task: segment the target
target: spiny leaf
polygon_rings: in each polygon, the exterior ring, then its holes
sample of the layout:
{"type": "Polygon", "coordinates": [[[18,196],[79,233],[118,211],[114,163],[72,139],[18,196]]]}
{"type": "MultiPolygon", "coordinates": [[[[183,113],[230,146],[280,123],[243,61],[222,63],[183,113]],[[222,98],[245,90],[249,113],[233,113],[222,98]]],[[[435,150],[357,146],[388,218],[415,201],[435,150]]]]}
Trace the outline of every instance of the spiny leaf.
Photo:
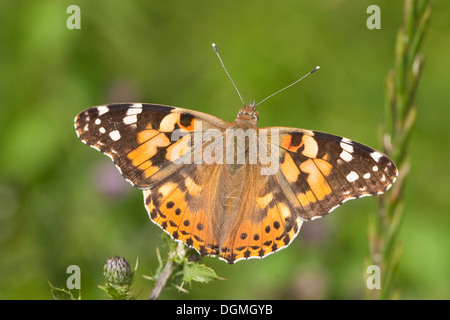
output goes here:
{"type": "Polygon", "coordinates": [[[81,298],[81,292],[79,292],[79,294],[78,298],[75,298],[72,293],[72,292],[63,288],[59,288],[54,286],[48,280],[48,282],[50,286],[52,296],[54,300],[80,300],[81,298]]]}
{"type": "Polygon", "coordinates": [[[183,281],[190,283],[191,281],[195,281],[203,283],[211,282],[209,281],[219,279],[224,279],[220,277],[214,272],[214,270],[202,264],[195,263],[191,262],[185,262],[183,270],[183,281]]]}

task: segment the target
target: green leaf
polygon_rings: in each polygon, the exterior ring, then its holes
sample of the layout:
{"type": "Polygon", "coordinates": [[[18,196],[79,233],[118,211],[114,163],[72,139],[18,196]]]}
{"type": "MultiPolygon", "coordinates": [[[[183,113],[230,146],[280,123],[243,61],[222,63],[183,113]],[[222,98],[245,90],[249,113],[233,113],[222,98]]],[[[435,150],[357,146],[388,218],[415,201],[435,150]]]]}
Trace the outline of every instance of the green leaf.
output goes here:
{"type": "Polygon", "coordinates": [[[114,286],[110,284],[106,283],[105,286],[98,286],[98,288],[105,292],[111,300],[134,300],[135,298],[131,294],[130,290],[128,286],[122,286],[124,287],[118,286],[114,286]]]}
{"type": "Polygon", "coordinates": [[[202,264],[195,263],[191,262],[185,262],[183,270],[183,281],[188,282],[195,281],[199,282],[206,283],[212,280],[218,279],[222,279],[214,272],[214,270],[202,264]]]}
{"type": "Polygon", "coordinates": [[[50,282],[48,282],[50,286],[52,296],[54,300],[80,300],[81,298],[81,296],[80,291],[78,298],[75,298],[72,293],[71,291],[53,286],[50,282]]]}

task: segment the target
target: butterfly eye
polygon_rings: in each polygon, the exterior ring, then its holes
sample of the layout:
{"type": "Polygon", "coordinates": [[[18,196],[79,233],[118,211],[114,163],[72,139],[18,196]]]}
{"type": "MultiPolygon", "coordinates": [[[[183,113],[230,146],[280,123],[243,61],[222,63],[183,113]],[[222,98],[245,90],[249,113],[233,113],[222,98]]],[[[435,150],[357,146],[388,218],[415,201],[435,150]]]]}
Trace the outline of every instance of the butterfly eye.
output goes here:
{"type": "Polygon", "coordinates": [[[255,111],[251,113],[251,115],[257,122],[259,118],[259,113],[256,111],[255,111]]]}

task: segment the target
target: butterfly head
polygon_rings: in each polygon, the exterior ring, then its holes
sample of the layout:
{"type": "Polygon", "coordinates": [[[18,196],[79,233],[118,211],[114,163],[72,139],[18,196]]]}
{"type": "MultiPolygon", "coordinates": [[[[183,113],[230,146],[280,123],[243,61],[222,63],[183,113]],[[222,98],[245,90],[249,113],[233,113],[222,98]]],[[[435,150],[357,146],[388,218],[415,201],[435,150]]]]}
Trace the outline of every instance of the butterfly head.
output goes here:
{"type": "Polygon", "coordinates": [[[238,119],[246,121],[251,121],[256,123],[257,122],[259,118],[259,114],[257,110],[256,111],[256,106],[254,102],[249,103],[251,104],[246,105],[242,108],[240,109],[238,113],[237,118],[238,119]]]}

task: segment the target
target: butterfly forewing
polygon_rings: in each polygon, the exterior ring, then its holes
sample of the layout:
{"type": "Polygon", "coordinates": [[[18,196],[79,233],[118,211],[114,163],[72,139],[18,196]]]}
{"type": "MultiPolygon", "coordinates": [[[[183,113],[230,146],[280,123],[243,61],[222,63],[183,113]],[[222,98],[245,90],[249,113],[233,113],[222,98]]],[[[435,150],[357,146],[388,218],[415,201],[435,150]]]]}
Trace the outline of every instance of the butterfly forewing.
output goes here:
{"type": "Polygon", "coordinates": [[[141,188],[149,188],[155,183],[166,178],[182,167],[173,162],[179,158],[179,153],[175,150],[188,150],[195,130],[204,131],[212,129],[224,130],[228,123],[215,117],[202,113],[163,105],[143,104],[114,104],[89,108],[79,114],[75,119],[75,126],[79,139],[90,146],[109,156],[120,170],[125,179],[135,186],[141,188]]]}
{"type": "Polygon", "coordinates": [[[395,164],[385,155],[372,148],[346,138],[320,132],[297,129],[283,128],[280,133],[280,170],[277,174],[278,180],[293,207],[303,219],[308,220],[325,215],[347,200],[383,193],[394,183],[398,173],[395,164]]]}

